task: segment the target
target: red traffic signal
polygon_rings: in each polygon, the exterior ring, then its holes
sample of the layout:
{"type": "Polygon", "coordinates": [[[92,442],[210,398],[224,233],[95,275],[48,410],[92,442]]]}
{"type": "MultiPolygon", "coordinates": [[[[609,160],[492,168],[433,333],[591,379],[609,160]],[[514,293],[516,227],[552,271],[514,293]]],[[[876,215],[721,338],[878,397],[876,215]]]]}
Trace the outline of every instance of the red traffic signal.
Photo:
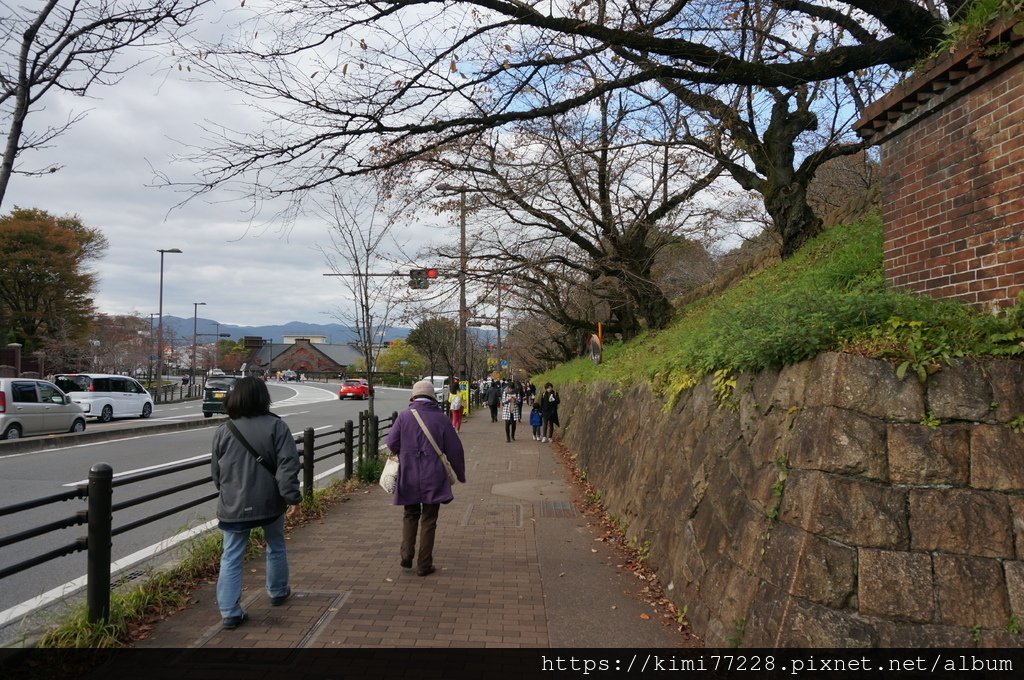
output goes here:
{"type": "Polygon", "coordinates": [[[425,270],[425,277],[428,279],[434,279],[438,278],[439,270],[435,268],[429,268],[425,270]]]}

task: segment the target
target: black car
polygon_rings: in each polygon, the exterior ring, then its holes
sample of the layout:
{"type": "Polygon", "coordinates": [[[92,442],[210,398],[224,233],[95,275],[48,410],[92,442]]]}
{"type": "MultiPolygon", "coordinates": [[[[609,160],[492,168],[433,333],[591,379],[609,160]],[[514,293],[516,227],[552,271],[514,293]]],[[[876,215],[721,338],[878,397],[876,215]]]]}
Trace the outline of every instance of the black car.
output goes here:
{"type": "Polygon", "coordinates": [[[204,397],[202,407],[204,417],[212,417],[214,413],[226,413],[225,404],[228,395],[241,376],[216,376],[208,379],[204,386],[204,397]]]}

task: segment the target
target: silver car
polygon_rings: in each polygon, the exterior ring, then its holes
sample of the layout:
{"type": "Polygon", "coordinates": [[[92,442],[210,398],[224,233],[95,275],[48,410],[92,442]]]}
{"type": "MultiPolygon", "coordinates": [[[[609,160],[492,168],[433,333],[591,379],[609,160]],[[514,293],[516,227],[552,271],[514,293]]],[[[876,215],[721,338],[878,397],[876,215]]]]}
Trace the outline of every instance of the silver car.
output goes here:
{"type": "Polygon", "coordinates": [[[0,378],[0,439],[15,439],[28,435],[84,431],[86,424],[85,414],[80,406],[53,384],[47,381],[27,378],[0,378]]]}

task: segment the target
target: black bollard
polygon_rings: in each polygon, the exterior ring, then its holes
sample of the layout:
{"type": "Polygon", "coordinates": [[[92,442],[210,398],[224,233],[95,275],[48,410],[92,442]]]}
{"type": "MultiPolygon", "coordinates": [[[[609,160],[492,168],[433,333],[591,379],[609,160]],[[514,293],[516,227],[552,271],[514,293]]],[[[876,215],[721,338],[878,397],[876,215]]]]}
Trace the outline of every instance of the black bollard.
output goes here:
{"type": "Polygon", "coordinates": [[[88,620],[92,623],[108,619],[110,611],[110,591],[112,528],[112,467],[105,463],[97,463],[91,467],[88,476],[87,523],[88,528],[87,541],[87,598],[88,620]]]}
{"type": "Polygon", "coordinates": [[[314,486],[314,441],[315,435],[313,427],[309,427],[304,430],[303,439],[303,496],[307,499],[312,499],[314,486]]]}

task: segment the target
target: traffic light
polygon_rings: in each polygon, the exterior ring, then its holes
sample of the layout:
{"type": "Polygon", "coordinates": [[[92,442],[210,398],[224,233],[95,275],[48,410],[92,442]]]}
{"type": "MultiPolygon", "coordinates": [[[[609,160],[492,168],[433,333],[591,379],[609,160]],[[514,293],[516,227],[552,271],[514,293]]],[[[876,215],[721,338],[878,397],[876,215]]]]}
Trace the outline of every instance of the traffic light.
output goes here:
{"type": "Polygon", "coordinates": [[[428,270],[422,269],[411,269],[410,274],[409,287],[413,289],[429,289],[428,270]]]}
{"type": "Polygon", "coordinates": [[[428,279],[434,279],[438,278],[439,270],[435,268],[429,268],[425,270],[425,277],[428,279]]]}

